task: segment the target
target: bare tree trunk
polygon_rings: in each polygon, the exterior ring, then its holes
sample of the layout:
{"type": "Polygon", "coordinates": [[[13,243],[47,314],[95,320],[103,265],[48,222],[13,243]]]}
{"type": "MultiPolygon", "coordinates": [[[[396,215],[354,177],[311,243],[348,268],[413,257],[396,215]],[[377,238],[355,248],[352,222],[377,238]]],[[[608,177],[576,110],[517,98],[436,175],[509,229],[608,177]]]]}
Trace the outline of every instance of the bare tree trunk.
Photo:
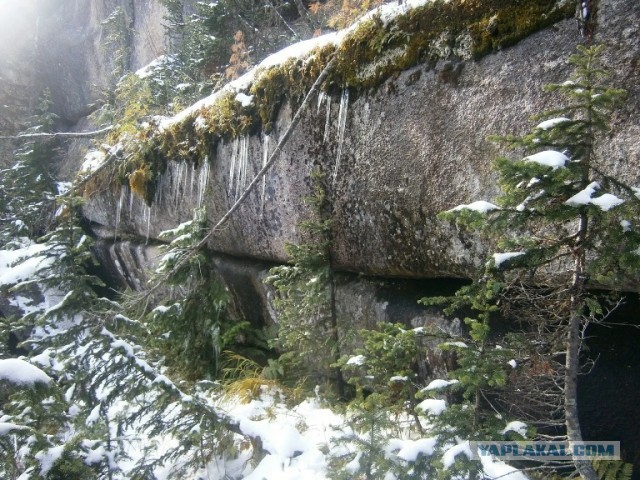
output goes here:
{"type": "MultiPolygon", "coordinates": [[[[583,298],[584,294],[586,274],[585,268],[586,264],[585,252],[582,244],[586,238],[588,230],[588,216],[583,212],[580,216],[578,234],[576,240],[576,249],[574,255],[574,273],[572,283],[572,291],[570,307],[570,316],[568,329],[565,365],[564,401],[565,407],[565,421],[567,438],[570,447],[570,451],[574,452],[574,445],[583,441],[578,412],[577,389],[578,374],[580,370],[580,354],[582,335],[583,298]]],[[[573,462],[579,474],[586,480],[598,480],[598,476],[591,462],[587,460],[574,459],[573,462]]]]}
{"type": "MultiPolygon", "coordinates": [[[[330,307],[331,335],[333,344],[332,348],[333,352],[333,360],[337,362],[341,356],[340,341],[340,337],[338,328],[336,302],[336,290],[335,277],[333,271],[330,266],[330,276],[329,280],[330,286],[330,307]]],[[[336,386],[339,398],[342,400],[346,398],[345,383],[341,368],[336,366],[334,369],[336,377],[336,386]]]]}

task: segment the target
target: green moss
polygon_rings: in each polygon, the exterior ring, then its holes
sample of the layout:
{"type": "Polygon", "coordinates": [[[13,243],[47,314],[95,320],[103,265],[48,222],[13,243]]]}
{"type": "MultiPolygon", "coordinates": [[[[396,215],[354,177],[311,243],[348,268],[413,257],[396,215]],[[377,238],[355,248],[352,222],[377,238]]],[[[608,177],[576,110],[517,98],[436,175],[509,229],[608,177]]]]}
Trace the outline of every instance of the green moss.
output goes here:
{"type": "MultiPolygon", "coordinates": [[[[251,105],[247,107],[243,107],[235,98],[237,94],[230,92],[221,96],[212,108],[205,109],[199,113],[204,119],[207,125],[206,131],[210,137],[209,139],[216,143],[221,140],[227,141],[234,138],[244,135],[249,134],[256,129],[258,121],[255,107],[251,105]]],[[[191,124],[194,122],[184,122],[191,124]]]]}
{"type": "Polygon", "coordinates": [[[384,26],[381,20],[375,18],[361,26],[345,40],[338,51],[337,75],[341,85],[359,88],[371,88],[377,86],[393,75],[423,62],[434,62],[446,55],[457,56],[452,52],[462,52],[457,55],[464,57],[465,49],[469,57],[478,58],[513,44],[534,32],[573,15],[575,6],[570,2],[561,3],[554,0],[455,0],[450,2],[436,1],[415,9],[384,26]],[[384,52],[397,51],[396,55],[384,61],[384,52]],[[470,39],[470,45],[464,45],[470,39]]]}
{"type": "Polygon", "coordinates": [[[336,64],[323,88],[327,90],[345,88],[360,90],[375,88],[389,78],[420,63],[433,64],[443,58],[476,59],[511,45],[537,31],[574,14],[574,2],[553,0],[435,0],[385,24],[376,16],[358,26],[339,47],[327,46],[317,50],[310,58],[290,60],[278,66],[258,72],[249,92],[254,98],[252,104],[245,107],[235,100],[236,94],[231,92],[221,95],[215,104],[198,112],[206,125],[205,129],[194,126],[195,115],[160,132],[139,132],[139,147],[118,174],[119,185],[130,183],[133,172],[138,172],[134,178],[137,192],[144,190],[147,203],[152,202],[158,178],[165,171],[168,161],[189,161],[199,165],[205,158],[214,159],[217,143],[260,131],[271,132],[283,103],[288,101],[295,110],[331,58],[335,55],[336,64]],[[139,183],[145,179],[144,187],[139,183]]]}

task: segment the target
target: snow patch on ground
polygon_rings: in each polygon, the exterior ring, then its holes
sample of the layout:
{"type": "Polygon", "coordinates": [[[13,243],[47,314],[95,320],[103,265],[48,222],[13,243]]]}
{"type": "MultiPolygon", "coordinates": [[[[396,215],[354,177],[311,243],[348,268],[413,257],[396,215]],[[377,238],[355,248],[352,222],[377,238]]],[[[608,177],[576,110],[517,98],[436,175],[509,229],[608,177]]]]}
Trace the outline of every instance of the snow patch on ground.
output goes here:
{"type": "Polygon", "coordinates": [[[53,260],[41,254],[45,252],[47,248],[44,244],[31,244],[22,248],[14,250],[0,250],[0,285],[12,285],[35,277],[38,272],[45,269],[51,265],[53,260]]]}

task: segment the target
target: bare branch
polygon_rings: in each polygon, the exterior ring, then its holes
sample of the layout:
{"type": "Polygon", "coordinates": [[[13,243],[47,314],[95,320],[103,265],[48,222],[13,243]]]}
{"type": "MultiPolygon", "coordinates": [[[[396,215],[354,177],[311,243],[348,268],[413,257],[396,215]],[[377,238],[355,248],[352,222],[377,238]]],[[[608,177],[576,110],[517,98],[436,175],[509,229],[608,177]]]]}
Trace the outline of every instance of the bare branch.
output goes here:
{"type": "Polygon", "coordinates": [[[15,140],[28,139],[55,138],[91,138],[113,130],[114,126],[109,126],[102,129],[84,132],[69,132],[35,133],[21,134],[10,136],[0,136],[0,140],[15,140]]]}

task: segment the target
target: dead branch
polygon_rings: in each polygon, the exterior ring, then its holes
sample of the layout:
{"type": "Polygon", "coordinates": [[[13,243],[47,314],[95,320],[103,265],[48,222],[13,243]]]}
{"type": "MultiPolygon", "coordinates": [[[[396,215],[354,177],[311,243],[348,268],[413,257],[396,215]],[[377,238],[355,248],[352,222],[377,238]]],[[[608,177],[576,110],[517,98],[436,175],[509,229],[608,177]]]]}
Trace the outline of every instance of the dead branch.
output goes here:
{"type": "MultiPolygon", "coordinates": [[[[335,57],[329,61],[308,92],[284,134],[279,141],[276,147],[263,167],[257,174],[239,198],[223,216],[196,245],[191,248],[176,264],[171,271],[166,274],[165,278],[173,276],[193,257],[201,250],[229,219],[249,195],[262,178],[271,168],[278,158],[280,153],[298,124],[312,97],[327,77],[335,62],[335,57]]],[[[160,280],[144,294],[144,298],[148,298],[159,288],[166,283],[160,280]]]]}
{"type": "Polygon", "coordinates": [[[49,138],[91,138],[113,130],[114,126],[109,126],[102,129],[84,132],[73,132],[31,133],[20,134],[11,136],[0,136],[0,140],[23,140],[49,138]]]}

